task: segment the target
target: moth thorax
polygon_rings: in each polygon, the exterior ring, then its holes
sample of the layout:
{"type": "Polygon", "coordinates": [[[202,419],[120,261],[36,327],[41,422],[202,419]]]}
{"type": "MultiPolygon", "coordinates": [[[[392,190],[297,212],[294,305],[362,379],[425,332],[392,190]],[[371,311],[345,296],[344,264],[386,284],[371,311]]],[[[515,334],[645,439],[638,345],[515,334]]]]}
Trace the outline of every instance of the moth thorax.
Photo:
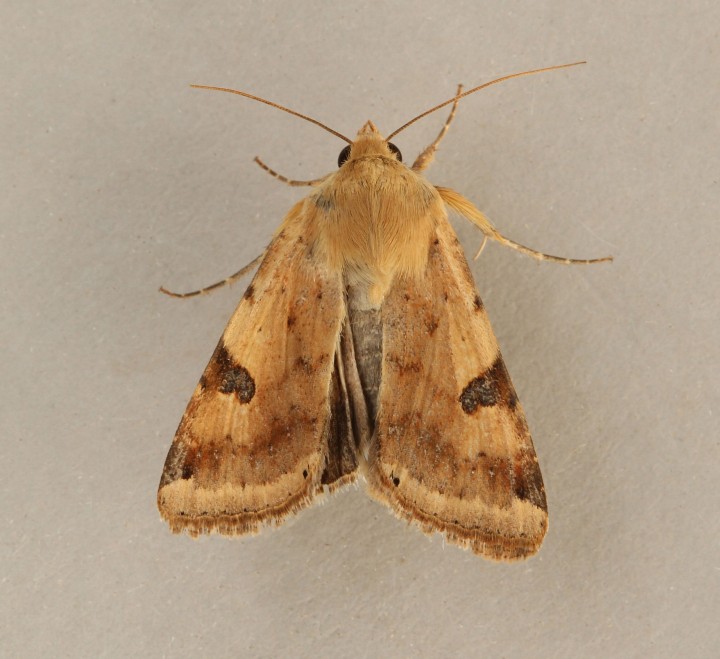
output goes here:
{"type": "MultiPolygon", "coordinates": [[[[311,210],[317,216],[318,242],[332,269],[340,268],[368,290],[368,295],[374,304],[379,304],[397,276],[420,276],[425,272],[430,244],[433,239],[438,220],[445,213],[443,203],[434,187],[423,178],[392,157],[375,154],[351,159],[310,198],[311,210]]],[[[381,140],[371,134],[359,137],[355,144],[363,144],[369,151],[381,144],[381,140]]]]}

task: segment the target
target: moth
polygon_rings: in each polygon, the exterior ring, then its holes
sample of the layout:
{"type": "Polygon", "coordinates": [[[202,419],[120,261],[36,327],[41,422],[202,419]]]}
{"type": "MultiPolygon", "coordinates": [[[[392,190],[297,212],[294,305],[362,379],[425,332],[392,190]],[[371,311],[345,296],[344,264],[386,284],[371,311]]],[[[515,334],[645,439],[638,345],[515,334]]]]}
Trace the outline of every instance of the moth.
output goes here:
{"type": "Polygon", "coordinates": [[[463,92],[419,115],[385,138],[369,120],[352,140],[311,118],[245,92],[216,87],[199,87],[240,94],[308,120],[347,142],[339,157],[338,170],[313,181],[290,181],[256,159],[261,166],[290,185],[311,185],[311,193],[292,207],[261,257],[225,281],[178,297],[200,294],[240,276],[260,261],[259,268],[225,330],[191,398],[167,456],[157,496],[159,511],[174,532],[236,534],[253,533],[307,506],[319,492],[335,490],[363,476],[370,494],[427,533],[442,532],[447,540],[490,559],[510,561],[527,557],[538,551],[549,525],[543,481],[526,420],[459,242],[449,222],[448,210],[468,218],[489,238],[543,260],[565,263],[594,263],[605,259],[575,260],[550,256],[520,245],[500,234],[471,202],[450,188],[434,186],[423,175],[455,115],[459,99],[490,85],[515,77],[573,65],[568,64],[505,76],[463,92]],[[419,119],[449,104],[453,107],[439,135],[408,168],[390,139],[419,119]]]}

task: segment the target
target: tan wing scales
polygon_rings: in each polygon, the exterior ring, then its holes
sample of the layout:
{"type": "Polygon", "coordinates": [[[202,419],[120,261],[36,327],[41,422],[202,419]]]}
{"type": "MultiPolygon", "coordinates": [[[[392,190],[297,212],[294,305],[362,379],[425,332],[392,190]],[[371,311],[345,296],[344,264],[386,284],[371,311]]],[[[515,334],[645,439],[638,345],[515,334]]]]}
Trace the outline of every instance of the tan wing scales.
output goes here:
{"type": "Polygon", "coordinates": [[[236,534],[254,531],[262,522],[275,521],[305,505],[322,484],[349,480],[354,466],[347,456],[329,455],[329,439],[334,447],[346,440],[335,437],[348,423],[342,419],[332,419],[331,408],[346,417],[347,404],[336,377],[332,379],[339,333],[345,315],[341,275],[325,267],[309,247],[310,223],[300,202],[292,209],[268,250],[262,265],[227,327],[189,403],[166,460],[158,494],[158,508],[175,532],[236,534]]]}
{"type": "Polygon", "coordinates": [[[383,339],[382,381],[375,437],[368,454],[370,490],[403,517],[420,523],[425,531],[442,531],[449,540],[495,560],[514,560],[537,552],[547,529],[547,509],[542,479],[525,418],[500,354],[496,340],[461,249],[447,218],[442,218],[430,249],[428,266],[423,277],[397,279],[382,305],[383,339]]]}

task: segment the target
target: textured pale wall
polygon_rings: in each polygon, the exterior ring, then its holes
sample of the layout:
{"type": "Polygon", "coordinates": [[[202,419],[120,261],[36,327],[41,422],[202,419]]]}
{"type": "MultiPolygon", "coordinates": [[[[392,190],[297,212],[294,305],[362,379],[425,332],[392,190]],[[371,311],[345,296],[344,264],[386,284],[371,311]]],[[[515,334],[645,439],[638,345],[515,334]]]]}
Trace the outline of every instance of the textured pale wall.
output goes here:
{"type": "MultiPolygon", "coordinates": [[[[719,644],[718,479],[718,264],[719,221],[717,4],[708,2],[573,2],[254,3],[246,2],[46,2],[3,4],[0,242],[3,289],[0,474],[3,538],[0,548],[0,635],[7,656],[474,656],[711,656],[719,644]],[[189,90],[189,82],[235,86],[272,98],[350,134],[371,117],[385,132],[452,94],[457,82],[474,85],[507,72],[588,58],[587,67],[507,83],[466,100],[428,178],[469,195],[509,237],[546,251],[573,256],[616,255],[614,265],[572,269],[537,263],[491,244],[473,269],[532,428],[547,485],[551,516],[550,533],[539,556],[518,566],[493,565],[404,526],[354,488],[253,539],[192,541],[170,535],[155,511],[155,490],[172,432],[243,286],[182,303],[159,295],[156,287],[194,288],[224,277],[257,254],[301,190],[285,188],[251,164],[256,154],[290,177],[312,178],[333,168],[342,143],[312,126],[251,101],[189,90]]],[[[443,118],[436,115],[398,137],[407,159],[434,136],[443,118]]],[[[455,225],[469,253],[480,243],[476,230],[458,220],[455,225]]]]}

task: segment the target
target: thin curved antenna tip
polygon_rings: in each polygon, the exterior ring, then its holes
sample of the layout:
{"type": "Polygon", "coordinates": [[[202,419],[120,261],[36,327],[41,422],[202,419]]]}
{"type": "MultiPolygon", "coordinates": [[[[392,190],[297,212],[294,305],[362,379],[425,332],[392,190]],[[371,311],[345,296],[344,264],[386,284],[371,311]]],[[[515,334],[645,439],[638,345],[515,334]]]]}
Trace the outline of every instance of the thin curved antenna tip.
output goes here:
{"type": "Polygon", "coordinates": [[[460,99],[489,86],[511,79],[575,66],[588,63],[584,60],[565,64],[557,65],[538,69],[525,71],[507,75],[501,77],[480,85],[462,93],[418,115],[388,135],[386,139],[389,140],[408,127],[420,119],[460,99]]]}
{"type": "Polygon", "coordinates": [[[328,132],[352,145],[352,140],[317,120],[276,103],[245,92],[229,88],[205,85],[191,84],[190,88],[219,91],[239,95],[268,105],[305,120],[322,128],[328,132]]]}

